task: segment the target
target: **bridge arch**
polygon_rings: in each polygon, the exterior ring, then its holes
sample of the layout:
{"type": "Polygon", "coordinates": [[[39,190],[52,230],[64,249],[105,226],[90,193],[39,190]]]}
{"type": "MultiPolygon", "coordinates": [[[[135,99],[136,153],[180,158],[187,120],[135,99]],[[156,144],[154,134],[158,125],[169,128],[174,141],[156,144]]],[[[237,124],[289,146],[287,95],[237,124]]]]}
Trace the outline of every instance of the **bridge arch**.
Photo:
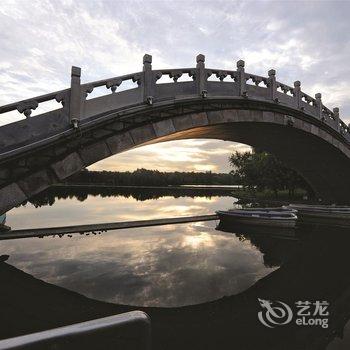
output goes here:
{"type": "Polygon", "coordinates": [[[269,71],[269,79],[245,73],[243,63],[239,60],[237,71],[208,70],[204,66],[204,58],[198,55],[196,68],[190,69],[151,71],[149,66],[150,57],[146,55],[144,61],[144,71],[126,77],[139,82],[139,87],[117,93],[113,88],[121,84],[123,77],[81,85],[77,75],[77,70],[73,68],[71,88],[32,100],[22,101],[17,104],[0,107],[0,113],[16,108],[28,115],[27,119],[0,127],[0,212],[5,212],[53,184],[57,183],[90,165],[114,154],[147,144],[179,139],[202,138],[219,139],[244,143],[273,153],[302,175],[308,181],[320,198],[330,202],[347,203],[350,193],[350,129],[339,119],[339,111],[335,108],[333,113],[324,106],[318,93],[314,99],[301,92],[299,81],[292,88],[275,80],[275,71],[269,71]],[[35,103],[50,98],[65,102],[63,108],[34,117],[29,117],[35,103]],[[85,94],[101,84],[113,89],[111,94],[88,100],[85,94]],[[174,78],[174,83],[156,85],[157,78],[165,73],[174,78]],[[177,82],[178,77],[186,73],[195,79],[191,82],[177,82]],[[206,80],[210,74],[215,74],[220,80],[214,82],[206,80]],[[222,78],[230,74],[233,78],[233,82],[224,82],[222,78]],[[246,84],[249,79],[255,81],[255,86],[246,84]],[[265,82],[265,87],[258,86],[260,82],[265,82]],[[277,91],[277,85],[283,88],[281,92],[277,91]],[[303,96],[310,100],[305,102],[303,96]],[[77,96],[76,84],[79,88],[77,96]]]}

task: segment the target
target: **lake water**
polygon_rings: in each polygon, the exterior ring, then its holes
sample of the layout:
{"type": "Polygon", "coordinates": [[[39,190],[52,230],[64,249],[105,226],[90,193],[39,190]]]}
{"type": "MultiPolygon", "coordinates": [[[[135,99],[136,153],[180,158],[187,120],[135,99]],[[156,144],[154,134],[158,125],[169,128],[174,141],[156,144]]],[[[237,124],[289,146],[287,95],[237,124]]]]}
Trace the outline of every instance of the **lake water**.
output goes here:
{"type": "MultiPolygon", "coordinates": [[[[244,230],[240,232],[224,232],[216,229],[217,221],[194,223],[109,231],[99,235],[78,235],[58,237],[30,238],[0,242],[0,255],[9,255],[2,273],[0,283],[9,287],[7,293],[20,293],[15,286],[23,283],[23,288],[38,291],[44,288],[42,282],[58,287],[60,291],[76,292],[96,301],[142,307],[150,311],[152,320],[153,307],[170,308],[199,304],[206,305],[210,302],[219,300],[229,302],[234,314],[241,315],[243,321],[234,327],[243,327],[240,332],[246,332],[246,336],[270,331],[257,321],[258,299],[284,300],[292,304],[299,300],[327,300],[333,308],[332,325],[339,333],[347,322],[350,312],[339,312],[339,309],[350,309],[350,261],[348,250],[349,238],[344,230],[334,229],[306,228],[296,234],[278,237],[266,234],[254,235],[244,230]],[[246,309],[238,301],[244,297],[246,309]],[[244,329],[242,322],[249,328],[244,329]]],[[[236,200],[229,196],[195,197],[152,196],[157,199],[139,200],[130,195],[101,196],[84,193],[62,194],[35,199],[34,204],[50,204],[37,207],[30,202],[7,213],[7,224],[13,229],[134,220],[211,214],[217,210],[231,207],[236,200]]],[[[317,339],[325,339],[328,331],[333,333],[331,340],[325,341],[323,349],[348,349],[350,336],[345,328],[345,339],[341,341],[334,334],[334,329],[322,329],[309,326],[307,330],[317,339]]],[[[0,301],[3,306],[12,298],[0,290],[0,301]]],[[[276,333],[276,346],[283,344],[283,337],[276,333]]],[[[155,312],[155,327],[160,316],[155,312]]],[[[290,337],[294,337],[295,327],[290,330],[290,337]]],[[[217,317],[225,314],[221,310],[217,317]]],[[[275,348],[270,344],[269,349],[275,348]]]]}
{"type": "MultiPolygon", "coordinates": [[[[85,236],[33,238],[1,242],[1,253],[10,255],[9,263],[41,280],[73,290],[95,299],[117,303],[150,306],[178,306],[198,303],[216,299],[243,291],[272,270],[264,265],[262,255],[257,248],[247,242],[240,242],[238,238],[231,234],[215,230],[216,221],[109,231],[97,236],[91,235],[85,236]]],[[[51,206],[36,208],[31,204],[11,210],[7,216],[7,224],[14,228],[44,227],[105,222],[110,222],[197,215],[214,213],[217,208],[226,208],[232,206],[233,201],[232,197],[192,198],[163,197],[156,200],[138,201],[134,198],[116,197],[103,198],[90,195],[82,202],[75,198],[59,199],[51,206]]]]}

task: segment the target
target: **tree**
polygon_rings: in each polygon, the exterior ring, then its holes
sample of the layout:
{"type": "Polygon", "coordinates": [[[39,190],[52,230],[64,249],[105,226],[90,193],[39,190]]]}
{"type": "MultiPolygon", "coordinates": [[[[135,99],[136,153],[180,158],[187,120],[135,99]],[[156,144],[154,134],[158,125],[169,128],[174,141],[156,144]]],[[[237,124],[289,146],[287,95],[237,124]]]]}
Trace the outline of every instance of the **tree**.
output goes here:
{"type": "Polygon", "coordinates": [[[230,156],[229,161],[233,169],[231,173],[239,178],[239,180],[242,185],[251,189],[255,188],[259,190],[269,189],[274,191],[276,196],[279,190],[288,190],[290,196],[293,195],[296,188],[300,188],[306,190],[311,197],[313,195],[313,191],[307,182],[294,170],[287,167],[278,159],[274,156],[266,152],[258,151],[240,153],[236,152],[230,156]]]}
{"type": "Polygon", "coordinates": [[[87,184],[101,184],[119,186],[166,186],[171,185],[175,186],[182,185],[216,185],[236,185],[238,180],[237,177],[230,173],[214,173],[210,171],[204,172],[161,172],[157,170],[150,170],[141,168],[131,172],[96,171],[91,171],[85,170],[74,175],[66,181],[69,183],[87,184]]]}

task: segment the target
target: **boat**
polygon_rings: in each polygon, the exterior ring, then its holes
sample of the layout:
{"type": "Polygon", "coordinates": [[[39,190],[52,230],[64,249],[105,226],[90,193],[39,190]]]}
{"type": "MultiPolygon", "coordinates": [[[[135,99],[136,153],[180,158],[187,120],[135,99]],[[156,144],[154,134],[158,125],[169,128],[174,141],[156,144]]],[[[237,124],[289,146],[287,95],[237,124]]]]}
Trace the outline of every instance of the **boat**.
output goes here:
{"type": "Polygon", "coordinates": [[[280,207],[265,207],[261,208],[255,207],[249,207],[242,209],[228,209],[228,211],[235,211],[239,210],[240,211],[251,212],[260,211],[270,213],[270,212],[285,213],[292,213],[297,214],[298,212],[298,210],[297,209],[290,206],[284,206],[280,207]]]}
{"type": "Polygon", "coordinates": [[[348,206],[325,205],[295,204],[291,204],[284,208],[289,208],[294,209],[298,211],[298,220],[301,222],[299,223],[327,225],[331,226],[350,227],[350,207],[348,206]]]}
{"type": "Polygon", "coordinates": [[[297,210],[293,208],[258,208],[236,209],[232,209],[225,211],[218,211],[216,212],[219,217],[221,226],[236,225],[241,225],[262,226],[266,227],[287,228],[294,228],[296,224],[297,218],[297,210]]]}

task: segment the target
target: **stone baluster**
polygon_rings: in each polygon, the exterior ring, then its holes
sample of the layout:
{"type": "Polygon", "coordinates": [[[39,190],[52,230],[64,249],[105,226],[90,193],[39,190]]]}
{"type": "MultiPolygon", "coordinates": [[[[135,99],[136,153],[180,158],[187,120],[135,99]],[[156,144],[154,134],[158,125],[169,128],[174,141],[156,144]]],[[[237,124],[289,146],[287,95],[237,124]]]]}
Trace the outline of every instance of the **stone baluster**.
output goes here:
{"type": "Polygon", "coordinates": [[[74,127],[78,127],[77,126],[81,117],[81,79],[80,81],[81,75],[81,68],[73,66],[72,65],[71,72],[71,79],[70,100],[70,104],[69,113],[70,119],[73,124],[74,127]]]}
{"type": "Polygon", "coordinates": [[[147,104],[151,105],[153,104],[154,94],[154,88],[155,82],[153,77],[152,66],[152,56],[148,54],[143,55],[143,80],[142,84],[143,90],[143,99],[147,104]]]}
{"type": "Polygon", "coordinates": [[[247,97],[247,88],[246,84],[245,71],[244,66],[245,68],[245,63],[243,60],[239,60],[238,62],[237,60],[237,65],[238,81],[239,91],[239,95],[243,97],[247,97]]]}
{"type": "Polygon", "coordinates": [[[317,116],[321,121],[323,117],[322,108],[323,108],[322,101],[322,94],[320,93],[316,93],[315,96],[316,101],[316,105],[317,111],[316,109],[317,116]]]}
{"type": "Polygon", "coordinates": [[[206,87],[207,77],[205,71],[205,57],[203,54],[199,54],[196,58],[196,65],[197,73],[196,77],[197,83],[198,94],[204,98],[208,97],[207,96],[207,91],[206,87]]]}
{"type": "Polygon", "coordinates": [[[336,130],[339,131],[340,127],[340,121],[339,112],[339,108],[337,107],[335,108],[333,108],[334,119],[336,127],[336,130]]]}
{"type": "Polygon", "coordinates": [[[294,89],[293,93],[294,101],[295,108],[300,109],[302,108],[302,104],[301,87],[301,82],[299,81],[295,81],[294,84],[294,89]]]}
{"type": "Polygon", "coordinates": [[[277,96],[277,92],[276,75],[276,71],[273,69],[272,69],[268,71],[268,84],[270,99],[275,102],[278,102],[277,96]]]}

